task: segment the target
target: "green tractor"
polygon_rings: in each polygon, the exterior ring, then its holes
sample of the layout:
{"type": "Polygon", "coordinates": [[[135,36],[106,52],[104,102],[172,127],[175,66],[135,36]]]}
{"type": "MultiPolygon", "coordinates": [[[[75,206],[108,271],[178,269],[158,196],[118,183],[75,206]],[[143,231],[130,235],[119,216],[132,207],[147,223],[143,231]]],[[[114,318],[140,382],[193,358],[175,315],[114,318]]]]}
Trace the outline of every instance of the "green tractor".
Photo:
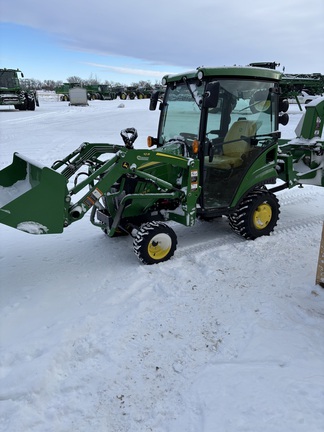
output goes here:
{"type": "Polygon", "coordinates": [[[55,92],[59,97],[60,101],[69,101],[70,99],[70,94],[69,96],[70,89],[77,87],[82,87],[82,84],[79,82],[74,82],[72,83],[63,83],[62,85],[58,86],[55,88],[55,92]]]}
{"type": "Polygon", "coordinates": [[[91,100],[113,100],[117,98],[117,92],[114,91],[111,85],[107,84],[94,84],[90,85],[85,85],[88,95],[88,99],[91,100]]]}
{"type": "Polygon", "coordinates": [[[34,111],[37,105],[39,107],[39,102],[36,90],[24,87],[21,82],[19,78],[19,74],[23,79],[24,75],[19,69],[9,69],[5,68],[0,70],[0,105],[14,105],[15,109],[22,110],[29,110],[34,111]]]}
{"type": "Polygon", "coordinates": [[[112,87],[112,91],[116,94],[116,97],[118,97],[122,100],[126,100],[128,96],[127,92],[124,86],[116,85],[112,87]]]}
{"type": "Polygon", "coordinates": [[[165,261],[172,257],[177,247],[177,236],[169,221],[188,226],[194,225],[197,218],[205,220],[226,216],[233,231],[248,240],[271,234],[277,223],[280,211],[278,199],[275,194],[279,189],[290,188],[304,183],[324,186],[324,143],[321,139],[324,116],[324,97],[308,104],[303,120],[298,128],[298,136],[290,140],[281,140],[278,125],[288,123],[288,101],[282,98],[280,90],[281,72],[270,69],[247,66],[243,67],[198,68],[187,73],[163,77],[165,92],[161,103],[159,91],[152,93],[149,108],[154,111],[159,103],[160,118],[156,137],[148,137],[148,149],[134,149],[137,133],[136,128],[128,128],[120,132],[125,145],[94,143],[85,143],[66,157],[53,163],[50,168],[38,164],[19,154],[15,153],[12,164],[0,171],[1,199],[0,222],[23,231],[38,234],[60,233],[71,224],[79,220],[90,210],[90,221],[110,237],[128,235],[132,237],[135,254],[143,263],[152,264],[165,261]]]}
{"type": "Polygon", "coordinates": [[[97,99],[104,100],[113,100],[117,98],[117,93],[114,91],[112,86],[107,84],[99,84],[98,86],[99,98],[97,99]]]}

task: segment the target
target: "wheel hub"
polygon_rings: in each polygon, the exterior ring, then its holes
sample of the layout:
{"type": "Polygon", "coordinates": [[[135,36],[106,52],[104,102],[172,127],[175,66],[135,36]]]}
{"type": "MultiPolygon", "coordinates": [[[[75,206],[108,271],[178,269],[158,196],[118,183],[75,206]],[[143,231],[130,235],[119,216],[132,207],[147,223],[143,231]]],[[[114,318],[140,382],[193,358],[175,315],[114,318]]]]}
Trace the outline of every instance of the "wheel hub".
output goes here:
{"type": "Polygon", "coordinates": [[[163,259],[169,252],[171,248],[172,244],[171,238],[167,234],[161,233],[154,236],[149,243],[148,248],[148,253],[150,257],[155,259],[158,260],[163,259]]]}
{"type": "Polygon", "coordinates": [[[265,228],[270,223],[272,216],[272,210],[271,206],[267,203],[264,203],[257,207],[257,208],[254,213],[253,218],[253,223],[255,228],[259,230],[261,230],[265,228]]]}

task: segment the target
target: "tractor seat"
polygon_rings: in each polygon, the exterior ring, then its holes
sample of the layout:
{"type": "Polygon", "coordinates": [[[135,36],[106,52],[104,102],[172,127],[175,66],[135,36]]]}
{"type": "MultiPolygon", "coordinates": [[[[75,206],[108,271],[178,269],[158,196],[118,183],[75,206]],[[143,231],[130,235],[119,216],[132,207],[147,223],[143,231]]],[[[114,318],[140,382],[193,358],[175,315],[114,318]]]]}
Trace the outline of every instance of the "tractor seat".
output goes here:
{"type": "Polygon", "coordinates": [[[205,157],[205,166],[208,167],[220,169],[229,169],[239,167],[243,162],[242,156],[247,154],[250,150],[250,143],[244,140],[240,140],[241,136],[250,137],[255,135],[257,128],[257,122],[248,120],[239,120],[234,122],[228,131],[224,139],[223,146],[223,154],[214,156],[212,162],[209,161],[209,157],[205,157]]]}

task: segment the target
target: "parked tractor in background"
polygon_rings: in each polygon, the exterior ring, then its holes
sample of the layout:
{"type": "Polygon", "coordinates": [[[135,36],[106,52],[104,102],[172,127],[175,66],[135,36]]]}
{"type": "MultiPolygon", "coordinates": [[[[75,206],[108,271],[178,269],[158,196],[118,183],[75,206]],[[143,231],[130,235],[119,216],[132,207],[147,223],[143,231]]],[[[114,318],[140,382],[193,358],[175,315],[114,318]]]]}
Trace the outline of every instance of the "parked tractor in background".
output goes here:
{"type": "Polygon", "coordinates": [[[280,207],[276,191],[304,184],[324,186],[324,142],[322,138],[324,119],[324,98],[318,98],[307,105],[303,118],[291,140],[282,140],[278,125],[288,124],[288,100],[281,95],[281,72],[272,69],[248,66],[211,68],[203,67],[181,74],[165,76],[162,83],[166,88],[162,103],[159,91],[152,93],[149,110],[155,110],[159,103],[160,118],[156,137],[148,137],[148,149],[134,149],[137,130],[132,127],[120,131],[125,145],[86,142],[48,168],[15,152],[12,164],[0,171],[1,201],[0,222],[14,228],[31,233],[44,234],[59,233],[91,211],[90,221],[110,237],[125,235],[133,237],[134,252],[143,263],[152,264],[168,260],[176,251],[177,239],[175,228],[166,222],[172,221],[187,226],[193,226],[197,218],[205,220],[226,216],[234,232],[247,239],[254,239],[272,233],[279,219],[280,207]]]}
{"type": "Polygon", "coordinates": [[[87,89],[88,100],[113,100],[118,98],[118,97],[122,100],[130,99],[131,100],[136,99],[140,99],[149,98],[156,87],[162,88],[159,86],[155,86],[153,87],[149,85],[145,86],[126,86],[106,84],[99,84],[83,85],[80,83],[65,83],[55,88],[55,92],[59,95],[61,101],[69,101],[69,92],[71,88],[78,87],[83,87],[87,89]]]}
{"type": "Polygon", "coordinates": [[[38,98],[36,90],[28,88],[24,85],[22,83],[19,78],[19,73],[21,78],[25,77],[19,69],[9,69],[5,68],[0,70],[0,105],[14,105],[15,109],[22,110],[29,110],[34,111],[39,104],[38,98]]]}
{"type": "Polygon", "coordinates": [[[153,92],[153,87],[149,85],[145,85],[147,86],[140,86],[136,88],[136,93],[137,99],[145,99],[150,98],[153,92]]]}
{"type": "Polygon", "coordinates": [[[119,85],[117,86],[113,86],[114,93],[115,91],[117,96],[118,97],[122,100],[126,100],[127,98],[127,93],[125,87],[119,85]]]}
{"type": "Polygon", "coordinates": [[[69,101],[69,92],[71,88],[78,87],[82,87],[81,83],[77,82],[73,82],[75,83],[64,83],[61,85],[55,88],[55,93],[60,96],[59,97],[61,101],[69,101]]]}
{"type": "Polygon", "coordinates": [[[91,100],[113,100],[117,98],[117,93],[111,85],[107,84],[97,84],[95,85],[86,85],[86,87],[88,94],[88,99],[91,100]]]}
{"type": "Polygon", "coordinates": [[[124,87],[120,86],[113,86],[109,84],[96,84],[92,85],[87,85],[85,86],[87,90],[88,94],[88,100],[113,100],[119,98],[123,100],[127,99],[127,93],[124,87]]]}

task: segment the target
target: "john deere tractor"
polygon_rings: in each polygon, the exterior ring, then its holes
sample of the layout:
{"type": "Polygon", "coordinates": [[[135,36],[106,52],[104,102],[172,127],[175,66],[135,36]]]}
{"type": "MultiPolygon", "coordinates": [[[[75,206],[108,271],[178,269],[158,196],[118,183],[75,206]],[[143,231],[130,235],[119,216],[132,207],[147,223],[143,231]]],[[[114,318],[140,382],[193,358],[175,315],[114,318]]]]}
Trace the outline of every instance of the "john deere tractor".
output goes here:
{"type": "Polygon", "coordinates": [[[278,190],[306,183],[324,186],[324,143],[321,139],[324,115],[324,97],[307,104],[306,113],[293,140],[281,140],[278,125],[288,123],[288,101],[281,96],[280,89],[281,72],[271,69],[247,66],[243,67],[198,68],[183,74],[165,76],[162,83],[166,88],[162,103],[158,91],[151,96],[150,109],[160,108],[160,118],[156,137],[148,137],[148,149],[135,149],[134,144],[137,134],[136,128],[127,128],[120,133],[125,145],[94,143],[84,143],[72,153],[47,168],[16,153],[11,164],[0,172],[0,183],[3,195],[0,222],[23,231],[40,234],[59,233],[91,211],[90,221],[110,237],[129,235],[133,238],[134,252],[143,263],[152,264],[168,260],[176,251],[177,241],[175,230],[167,222],[172,221],[188,226],[193,226],[197,218],[208,220],[225,215],[235,233],[252,240],[273,232],[279,217],[279,202],[275,194],[278,190]]]}

